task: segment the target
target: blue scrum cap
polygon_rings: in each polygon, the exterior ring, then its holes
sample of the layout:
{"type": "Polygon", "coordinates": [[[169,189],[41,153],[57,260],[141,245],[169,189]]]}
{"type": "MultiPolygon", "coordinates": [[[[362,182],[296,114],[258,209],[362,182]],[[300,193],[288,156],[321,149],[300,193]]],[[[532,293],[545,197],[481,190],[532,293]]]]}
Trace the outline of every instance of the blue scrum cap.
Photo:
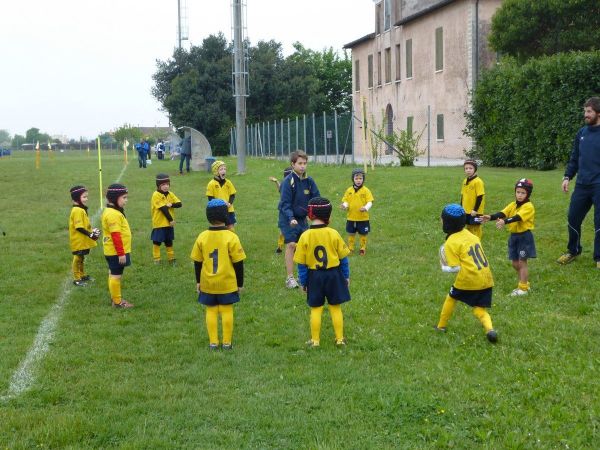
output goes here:
{"type": "Polygon", "coordinates": [[[466,214],[464,209],[461,205],[455,204],[449,204],[444,207],[441,215],[443,227],[443,231],[448,234],[451,234],[462,230],[466,223],[466,214]]]}
{"type": "Polygon", "coordinates": [[[210,223],[214,223],[218,222],[225,223],[227,222],[228,214],[228,208],[227,204],[224,200],[215,198],[211,200],[207,204],[206,211],[206,215],[207,219],[210,223]]]}

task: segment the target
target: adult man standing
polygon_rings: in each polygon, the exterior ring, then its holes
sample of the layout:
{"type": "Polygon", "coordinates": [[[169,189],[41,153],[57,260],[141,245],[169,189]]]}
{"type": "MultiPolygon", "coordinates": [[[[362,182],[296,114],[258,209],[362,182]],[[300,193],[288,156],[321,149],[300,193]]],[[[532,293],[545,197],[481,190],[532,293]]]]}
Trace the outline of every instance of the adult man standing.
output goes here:
{"type": "Polygon", "coordinates": [[[593,257],[596,262],[596,267],[600,269],[600,97],[592,97],[584,103],[584,118],[586,126],[580,129],[575,138],[572,151],[562,183],[562,190],[567,194],[570,182],[577,174],[577,180],[571,197],[568,215],[568,227],[569,239],[566,252],[558,258],[557,262],[564,265],[570,263],[582,252],[581,239],[581,224],[593,204],[594,208],[594,226],[595,232],[593,257]]]}
{"type": "Polygon", "coordinates": [[[186,163],[186,172],[189,173],[190,171],[190,161],[192,152],[191,143],[191,135],[190,135],[183,138],[181,145],[181,151],[180,158],[179,171],[180,175],[183,175],[183,170],[184,160],[186,163]]]}

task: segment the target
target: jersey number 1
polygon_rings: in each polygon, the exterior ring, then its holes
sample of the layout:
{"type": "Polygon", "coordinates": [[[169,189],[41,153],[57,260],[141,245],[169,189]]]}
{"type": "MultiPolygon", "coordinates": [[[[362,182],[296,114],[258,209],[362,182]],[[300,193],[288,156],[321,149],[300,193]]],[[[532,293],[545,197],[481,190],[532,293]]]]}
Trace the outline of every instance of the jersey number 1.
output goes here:
{"type": "Polygon", "coordinates": [[[218,249],[214,249],[209,255],[209,257],[213,259],[213,274],[216,274],[218,269],[218,249]]]}

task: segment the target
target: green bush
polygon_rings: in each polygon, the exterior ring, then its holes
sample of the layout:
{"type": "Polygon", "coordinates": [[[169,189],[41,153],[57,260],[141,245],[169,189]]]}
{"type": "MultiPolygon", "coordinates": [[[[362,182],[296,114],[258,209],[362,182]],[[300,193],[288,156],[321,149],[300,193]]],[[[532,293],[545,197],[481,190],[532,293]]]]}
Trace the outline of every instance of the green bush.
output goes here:
{"type": "Polygon", "coordinates": [[[546,170],[554,169],[568,160],[575,133],[583,124],[582,106],[586,99],[594,95],[599,95],[600,77],[600,51],[566,53],[540,58],[531,59],[522,65],[510,58],[503,59],[500,64],[484,73],[473,96],[471,112],[467,114],[466,134],[474,139],[477,144],[468,154],[483,161],[488,166],[525,167],[546,170]]]}

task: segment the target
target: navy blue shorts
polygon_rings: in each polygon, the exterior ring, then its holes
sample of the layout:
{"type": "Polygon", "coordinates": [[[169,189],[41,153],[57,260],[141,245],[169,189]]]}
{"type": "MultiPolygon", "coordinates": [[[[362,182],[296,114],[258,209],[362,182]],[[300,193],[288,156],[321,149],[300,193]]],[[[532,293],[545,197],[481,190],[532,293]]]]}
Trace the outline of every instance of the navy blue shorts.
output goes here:
{"type": "Polygon", "coordinates": [[[240,301],[238,291],[230,293],[224,294],[212,294],[200,292],[198,298],[198,302],[207,306],[213,306],[233,304],[240,301]]]}
{"type": "Polygon", "coordinates": [[[370,231],[370,221],[352,221],[348,220],[346,223],[346,232],[349,234],[353,234],[357,233],[361,235],[367,235],[370,231]]]}
{"type": "Polygon", "coordinates": [[[229,212],[228,215],[226,225],[233,225],[237,223],[235,212],[229,212]]]}
{"type": "Polygon", "coordinates": [[[174,228],[170,226],[168,227],[154,228],[151,233],[150,239],[154,242],[160,243],[164,242],[167,243],[171,243],[175,239],[174,234],[174,228]]]}
{"type": "Polygon", "coordinates": [[[536,248],[533,234],[530,230],[520,233],[511,233],[511,234],[508,240],[508,259],[512,261],[521,260],[525,260],[531,258],[536,258],[536,248]]]}
{"type": "Polygon", "coordinates": [[[119,264],[117,255],[111,256],[105,256],[106,261],[107,261],[110,272],[113,275],[122,275],[125,267],[131,265],[131,260],[130,255],[128,252],[126,255],[126,263],[123,265],[119,264]]]}
{"type": "Polygon", "coordinates": [[[308,270],[307,291],[307,302],[310,307],[319,307],[324,305],[326,298],[329,305],[335,305],[344,303],[351,299],[347,282],[342,273],[341,266],[324,270],[308,270]]]}
{"type": "Polygon", "coordinates": [[[308,223],[305,217],[304,219],[296,219],[299,223],[294,227],[290,226],[289,223],[285,223],[285,219],[279,221],[278,225],[282,235],[284,236],[284,243],[296,242],[297,243],[299,239],[301,234],[308,229],[308,223]]]}
{"type": "Polygon", "coordinates": [[[458,300],[472,307],[482,307],[487,308],[491,307],[492,301],[492,287],[480,290],[465,290],[456,288],[452,286],[449,293],[449,296],[456,300],[458,300]]]}
{"type": "Polygon", "coordinates": [[[73,255],[84,256],[89,254],[90,253],[90,249],[84,249],[86,250],[81,250],[73,251],[72,253],[73,255]]]}

